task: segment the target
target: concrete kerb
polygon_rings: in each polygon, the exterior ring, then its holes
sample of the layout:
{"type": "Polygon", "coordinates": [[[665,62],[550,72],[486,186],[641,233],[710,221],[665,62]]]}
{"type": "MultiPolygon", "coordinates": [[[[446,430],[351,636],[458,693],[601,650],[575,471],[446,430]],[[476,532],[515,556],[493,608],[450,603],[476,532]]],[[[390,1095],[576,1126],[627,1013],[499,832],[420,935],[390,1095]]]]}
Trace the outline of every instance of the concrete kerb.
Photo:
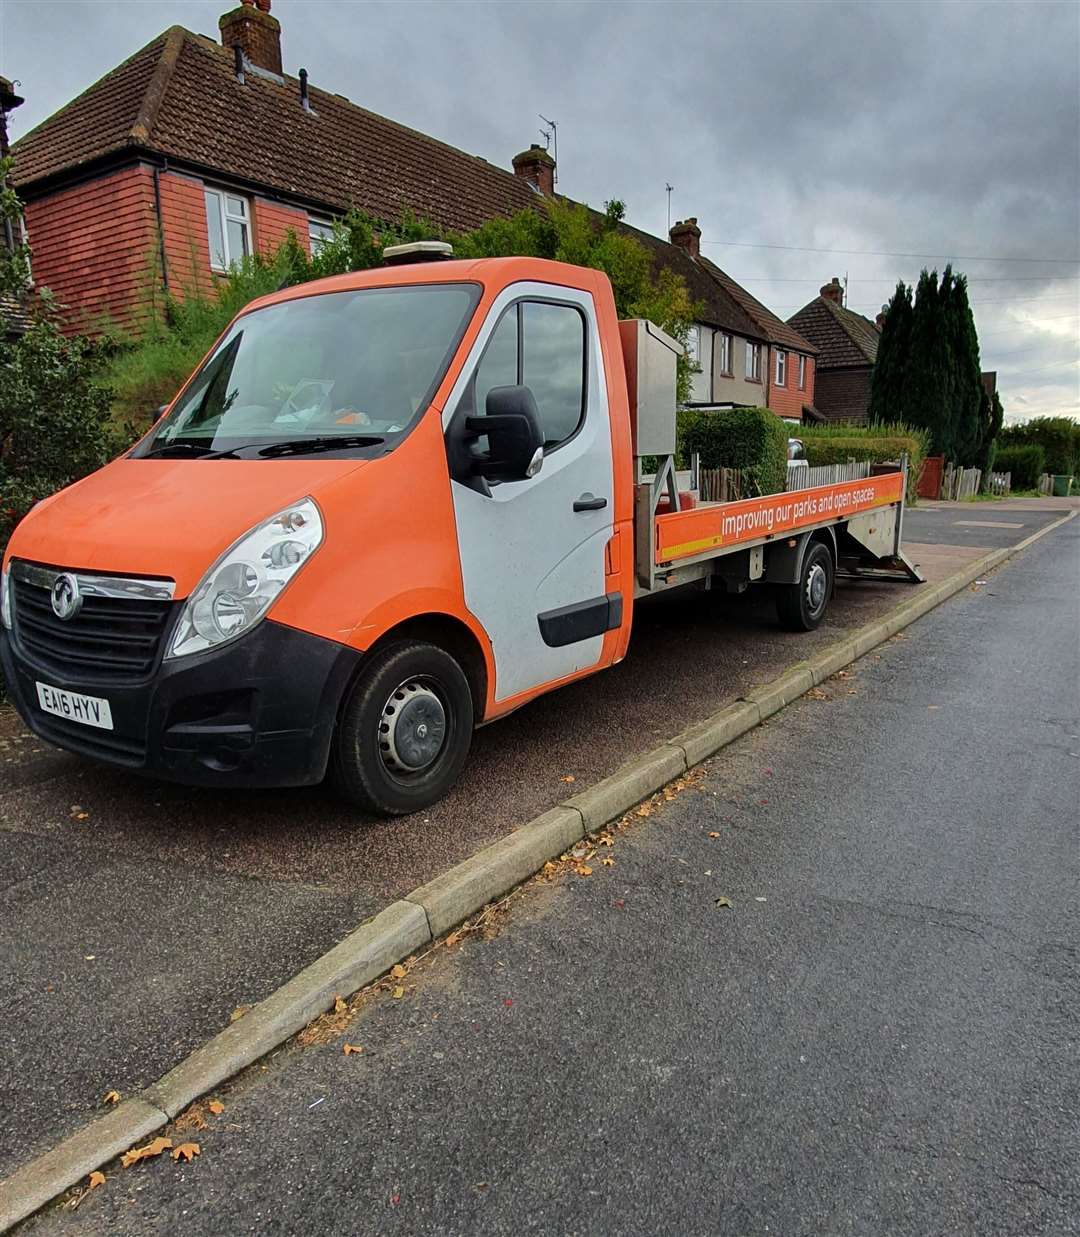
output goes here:
{"type": "Polygon", "coordinates": [[[0,1232],[10,1228],[179,1114],[186,1106],[285,1041],[332,1004],[335,994],[349,995],[524,880],[587,833],[595,831],[746,732],[955,593],[1077,515],[1072,511],[1013,546],[993,551],[874,622],[787,671],[777,679],[747,693],[745,698],[692,726],[585,791],[570,798],[385,909],[192,1054],[140,1095],[128,1100],[0,1182],[0,1232]]]}

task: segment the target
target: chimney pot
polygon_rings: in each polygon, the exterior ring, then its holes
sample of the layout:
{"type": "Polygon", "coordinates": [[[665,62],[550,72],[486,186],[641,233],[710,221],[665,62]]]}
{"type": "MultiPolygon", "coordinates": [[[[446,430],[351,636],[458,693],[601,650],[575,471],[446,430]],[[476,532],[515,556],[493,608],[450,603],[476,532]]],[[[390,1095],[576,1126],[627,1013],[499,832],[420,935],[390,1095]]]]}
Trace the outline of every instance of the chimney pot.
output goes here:
{"type": "Polygon", "coordinates": [[[684,250],[695,261],[700,255],[701,230],[697,222],[697,217],[692,216],[683,221],[678,221],[669,231],[669,238],[671,243],[684,250]]]}
{"type": "Polygon", "coordinates": [[[512,163],[514,174],[530,183],[544,195],[550,197],[554,196],[554,179],[556,166],[555,161],[550,152],[535,142],[527,150],[513,157],[512,163]]]}
{"type": "Polygon", "coordinates": [[[250,65],[281,75],[282,67],[280,23],[270,13],[270,0],[241,0],[241,5],[220,16],[219,23],[222,45],[226,47],[238,47],[250,65]]]}
{"type": "Polygon", "coordinates": [[[843,287],[838,277],[834,277],[831,282],[821,287],[819,291],[820,296],[838,305],[843,306],[843,287]]]}

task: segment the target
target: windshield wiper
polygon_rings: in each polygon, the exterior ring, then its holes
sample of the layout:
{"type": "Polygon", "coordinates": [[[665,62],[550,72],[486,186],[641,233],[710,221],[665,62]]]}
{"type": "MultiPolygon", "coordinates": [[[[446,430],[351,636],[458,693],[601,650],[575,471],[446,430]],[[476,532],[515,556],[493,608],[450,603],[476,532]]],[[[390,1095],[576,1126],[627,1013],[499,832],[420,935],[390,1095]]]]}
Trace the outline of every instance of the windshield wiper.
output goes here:
{"type": "Polygon", "coordinates": [[[262,448],[257,455],[264,457],[309,454],[339,449],[371,446],[383,443],[386,438],[376,435],[336,435],[283,441],[262,448]]]}
{"type": "Polygon", "coordinates": [[[243,444],[239,447],[222,450],[213,450],[196,443],[182,442],[172,442],[148,451],[142,456],[137,458],[148,458],[161,457],[170,452],[178,450],[198,453],[198,457],[203,459],[236,457],[237,451],[248,446],[253,446],[258,444],[243,444]]]}

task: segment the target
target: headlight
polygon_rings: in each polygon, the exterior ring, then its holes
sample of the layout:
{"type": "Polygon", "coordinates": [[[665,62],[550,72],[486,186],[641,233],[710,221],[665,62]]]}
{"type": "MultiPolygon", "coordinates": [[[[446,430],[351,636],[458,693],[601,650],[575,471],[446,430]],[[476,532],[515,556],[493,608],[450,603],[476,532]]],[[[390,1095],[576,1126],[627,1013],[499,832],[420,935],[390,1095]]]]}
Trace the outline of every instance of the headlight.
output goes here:
{"type": "Polygon", "coordinates": [[[4,627],[10,630],[13,624],[12,615],[12,607],[10,577],[10,567],[5,567],[0,575],[0,621],[4,627]]]}
{"type": "Polygon", "coordinates": [[[320,544],[323,536],[322,519],[314,500],[308,497],[276,514],[241,538],[217,561],[187,600],[174,634],[167,656],[178,657],[214,648],[249,631],[260,621],[280,593],[320,544]]]}

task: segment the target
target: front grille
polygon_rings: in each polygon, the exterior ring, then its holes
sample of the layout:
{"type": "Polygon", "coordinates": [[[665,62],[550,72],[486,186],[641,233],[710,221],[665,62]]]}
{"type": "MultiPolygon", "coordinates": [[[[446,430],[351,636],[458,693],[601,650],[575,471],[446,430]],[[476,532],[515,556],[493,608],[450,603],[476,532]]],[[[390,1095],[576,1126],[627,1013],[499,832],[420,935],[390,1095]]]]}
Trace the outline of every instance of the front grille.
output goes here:
{"type": "MultiPolygon", "coordinates": [[[[77,577],[87,583],[79,611],[69,620],[61,620],[53,611],[49,581],[57,575],[56,569],[26,568],[20,573],[18,563],[12,577],[16,641],[28,662],[66,682],[120,684],[145,680],[157,665],[173,602],[141,596],[101,595],[121,589],[108,589],[108,577],[77,577]],[[88,581],[98,581],[100,592],[91,591],[95,585],[88,581]]],[[[116,580],[117,585],[137,583],[116,580]]]]}

